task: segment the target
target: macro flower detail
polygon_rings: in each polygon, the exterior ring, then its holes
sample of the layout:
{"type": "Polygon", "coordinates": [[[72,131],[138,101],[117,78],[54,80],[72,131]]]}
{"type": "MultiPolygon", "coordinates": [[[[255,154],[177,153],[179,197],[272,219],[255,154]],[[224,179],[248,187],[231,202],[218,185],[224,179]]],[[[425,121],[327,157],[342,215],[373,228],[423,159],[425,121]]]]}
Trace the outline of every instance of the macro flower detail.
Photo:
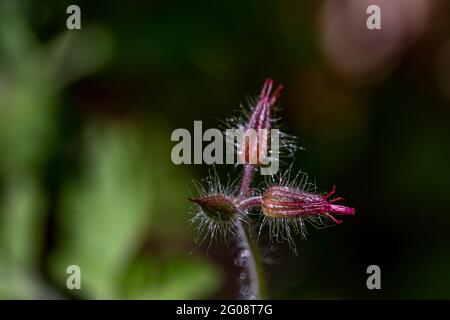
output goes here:
{"type": "Polygon", "coordinates": [[[285,181],[278,185],[273,185],[266,188],[261,197],[261,209],[263,217],[259,233],[261,236],[264,226],[268,225],[268,232],[271,242],[281,242],[286,241],[297,256],[297,254],[294,235],[301,235],[304,240],[307,235],[306,222],[307,222],[318,229],[342,223],[342,221],[337,219],[334,215],[354,215],[356,209],[336,204],[335,203],[344,199],[341,197],[330,199],[335,194],[335,186],[327,195],[322,195],[311,192],[312,184],[305,182],[296,185],[295,180],[290,182],[285,181]]]}
{"type": "Polygon", "coordinates": [[[239,214],[239,211],[235,205],[233,200],[224,194],[215,195],[199,198],[188,198],[189,200],[197,205],[191,223],[196,226],[199,237],[195,240],[199,246],[204,241],[209,238],[209,247],[213,241],[220,239],[227,241],[227,238],[231,237],[234,238],[237,233],[237,221],[242,218],[239,214]]]}
{"type": "Polygon", "coordinates": [[[230,183],[226,186],[222,185],[216,172],[206,179],[207,184],[196,183],[200,196],[187,198],[196,205],[194,216],[191,220],[201,235],[199,245],[209,236],[211,245],[212,241],[220,237],[226,241],[229,236],[233,237],[239,250],[235,265],[242,269],[240,294],[243,299],[265,298],[265,290],[263,266],[258,249],[259,245],[258,240],[263,240],[261,235],[268,235],[272,247],[273,242],[287,242],[295,255],[297,254],[294,236],[300,235],[305,239],[307,234],[306,222],[318,228],[341,224],[341,221],[334,216],[355,214],[355,209],[336,203],[344,199],[340,197],[334,198],[335,186],[329,193],[322,195],[315,192],[316,186],[308,182],[307,175],[300,172],[291,179],[291,168],[278,175],[278,181],[275,183],[279,162],[280,146],[290,158],[298,148],[295,137],[282,133],[277,129],[272,129],[276,120],[273,116],[274,106],[283,88],[281,84],[273,91],[273,79],[267,78],[258,97],[250,102],[250,110],[243,109],[243,116],[230,118],[227,123],[232,132],[243,132],[243,137],[237,137],[237,144],[234,134],[227,136],[227,146],[232,146],[233,158],[236,150],[238,154],[237,163],[243,165],[242,175],[239,179],[240,184],[230,183]],[[257,169],[261,169],[261,175],[268,175],[271,182],[261,187],[252,187],[257,169]],[[254,214],[259,214],[259,232],[257,235],[254,226],[258,221],[254,214]]]}
{"type": "Polygon", "coordinates": [[[195,182],[199,195],[198,197],[191,197],[187,199],[195,204],[191,223],[196,227],[199,237],[196,241],[200,244],[209,237],[209,245],[219,238],[225,240],[230,237],[234,238],[237,233],[237,224],[240,220],[244,220],[245,216],[240,208],[238,208],[237,191],[237,185],[233,182],[229,182],[225,185],[222,184],[215,169],[207,178],[202,181],[204,183],[195,182]]]}
{"type": "Polygon", "coordinates": [[[271,127],[272,117],[271,119],[272,108],[284,87],[280,84],[272,94],[273,80],[271,79],[266,79],[255,107],[243,129],[244,133],[243,141],[241,142],[238,150],[242,163],[260,165],[264,163],[269,149],[269,136],[271,127]]]}
{"type": "Polygon", "coordinates": [[[200,198],[187,198],[192,202],[196,203],[201,209],[204,214],[209,218],[217,221],[218,222],[224,222],[229,221],[234,219],[239,212],[233,201],[234,200],[223,194],[217,194],[211,196],[200,198]]]}
{"type": "Polygon", "coordinates": [[[333,190],[324,196],[296,189],[291,188],[287,186],[272,186],[265,191],[262,197],[262,210],[264,215],[270,218],[302,218],[306,219],[319,218],[327,219],[338,225],[343,221],[337,219],[332,215],[354,215],[355,209],[333,203],[344,199],[342,198],[329,199],[335,192],[335,186],[333,190]]]}

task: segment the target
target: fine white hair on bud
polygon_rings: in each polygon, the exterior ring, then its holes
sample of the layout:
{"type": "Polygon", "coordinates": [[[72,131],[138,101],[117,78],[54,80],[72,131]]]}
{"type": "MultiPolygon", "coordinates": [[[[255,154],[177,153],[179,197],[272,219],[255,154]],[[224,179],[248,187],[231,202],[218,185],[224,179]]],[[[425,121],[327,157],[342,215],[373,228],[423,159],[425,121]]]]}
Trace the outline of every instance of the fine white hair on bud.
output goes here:
{"type": "Polygon", "coordinates": [[[340,198],[329,199],[335,193],[335,186],[331,192],[323,195],[316,192],[316,186],[308,181],[308,176],[301,172],[291,179],[291,170],[288,170],[277,179],[268,184],[261,196],[261,207],[263,219],[260,228],[260,234],[263,227],[267,225],[269,230],[269,236],[271,241],[281,242],[286,241],[296,254],[294,236],[299,234],[305,240],[307,235],[306,222],[317,228],[322,228],[340,224],[341,220],[336,219],[334,215],[354,215],[355,211],[353,208],[333,204],[344,199],[340,198]]]}
{"type": "Polygon", "coordinates": [[[237,155],[236,165],[241,164],[247,164],[264,165],[268,163],[277,162],[292,158],[296,151],[303,148],[298,146],[297,137],[286,133],[280,130],[280,118],[275,116],[277,109],[276,102],[281,93],[283,86],[279,86],[272,91],[273,85],[273,79],[267,79],[260,94],[254,98],[246,97],[246,106],[241,105],[240,112],[235,116],[228,119],[222,126],[226,134],[226,151],[228,155],[237,155]],[[274,152],[271,139],[271,129],[277,129],[277,141],[276,152],[274,152]],[[241,138],[237,137],[236,134],[229,134],[233,129],[235,133],[241,133],[241,138]]]}
{"type": "Polygon", "coordinates": [[[196,204],[191,220],[191,224],[197,229],[198,238],[196,240],[197,246],[201,245],[205,240],[209,238],[208,249],[213,241],[220,240],[227,242],[227,238],[235,238],[237,235],[237,219],[245,220],[245,216],[243,211],[239,209],[238,204],[237,196],[238,189],[236,181],[232,181],[229,179],[226,185],[222,184],[216,170],[201,182],[194,181],[199,195],[198,197],[192,197],[187,199],[196,204]]]}

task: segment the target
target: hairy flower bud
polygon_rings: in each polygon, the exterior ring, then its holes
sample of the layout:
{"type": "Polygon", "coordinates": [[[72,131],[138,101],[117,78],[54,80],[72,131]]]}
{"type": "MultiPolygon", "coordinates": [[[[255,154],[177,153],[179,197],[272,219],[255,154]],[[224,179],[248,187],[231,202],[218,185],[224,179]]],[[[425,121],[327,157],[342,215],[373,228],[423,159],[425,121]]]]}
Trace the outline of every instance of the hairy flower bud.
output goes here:
{"type": "Polygon", "coordinates": [[[276,90],[271,94],[273,83],[273,79],[266,79],[258,100],[247,122],[244,127],[244,135],[243,140],[240,145],[239,155],[240,155],[242,163],[260,165],[265,163],[269,148],[269,140],[271,125],[271,110],[280,94],[283,87],[282,85],[278,86],[276,90]]]}
{"type": "Polygon", "coordinates": [[[226,195],[222,194],[218,194],[214,195],[201,198],[187,198],[191,201],[199,205],[202,211],[207,217],[214,220],[218,222],[224,222],[233,220],[239,212],[232,199],[226,195]]]}
{"type": "Polygon", "coordinates": [[[287,186],[272,186],[265,191],[262,200],[262,207],[264,215],[270,218],[324,218],[330,220],[336,224],[343,222],[335,218],[332,214],[341,215],[354,215],[355,210],[352,208],[334,204],[333,203],[343,199],[342,198],[328,199],[335,193],[335,187],[328,194],[323,196],[289,187],[287,186]]]}
{"type": "Polygon", "coordinates": [[[305,182],[302,187],[296,187],[292,184],[288,185],[276,185],[268,187],[263,194],[261,200],[261,206],[264,218],[260,228],[260,234],[264,225],[268,225],[270,240],[274,239],[278,242],[287,241],[295,254],[297,254],[295,247],[294,234],[301,234],[302,238],[306,238],[307,232],[305,223],[306,221],[318,228],[339,224],[343,221],[337,220],[333,215],[354,215],[355,210],[352,208],[334,204],[337,201],[342,200],[342,198],[328,199],[335,193],[335,188],[326,195],[320,195],[309,192],[310,184],[305,182]]]}
{"type": "Polygon", "coordinates": [[[202,243],[205,239],[210,238],[210,246],[212,241],[221,238],[226,241],[229,236],[234,237],[237,232],[237,225],[238,221],[245,218],[239,206],[240,202],[237,198],[237,187],[234,182],[228,181],[227,185],[222,185],[215,169],[212,174],[203,180],[207,184],[196,182],[199,196],[194,198],[187,198],[196,205],[191,222],[196,228],[200,237],[196,240],[198,244],[202,243]]]}

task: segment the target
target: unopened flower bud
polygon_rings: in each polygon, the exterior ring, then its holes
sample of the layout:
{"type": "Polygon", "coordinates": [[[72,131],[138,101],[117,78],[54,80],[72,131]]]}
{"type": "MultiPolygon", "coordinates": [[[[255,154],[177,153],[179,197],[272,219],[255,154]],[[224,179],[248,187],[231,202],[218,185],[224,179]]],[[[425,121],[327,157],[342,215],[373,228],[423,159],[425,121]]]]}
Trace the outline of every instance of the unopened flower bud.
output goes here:
{"type": "Polygon", "coordinates": [[[271,114],[272,108],[280,94],[283,87],[282,85],[278,86],[276,90],[272,93],[273,79],[266,79],[258,100],[247,122],[244,127],[244,135],[241,143],[239,153],[243,164],[253,164],[257,165],[266,164],[266,159],[269,148],[269,138],[271,126],[271,114]]]}
{"type": "Polygon", "coordinates": [[[223,194],[217,194],[209,196],[200,198],[187,198],[192,202],[198,204],[201,209],[203,214],[207,216],[210,219],[219,222],[224,222],[234,220],[239,212],[237,208],[234,203],[233,199],[223,194]]]}
{"type": "Polygon", "coordinates": [[[342,200],[342,198],[328,199],[335,193],[335,187],[331,192],[324,196],[300,190],[286,186],[272,186],[266,190],[262,198],[262,207],[264,215],[269,218],[303,218],[307,219],[322,218],[326,218],[337,224],[343,222],[337,219],[332,215],[354,215],[355,210],[352,208],[334,204],[337,201],[342,200]]]}

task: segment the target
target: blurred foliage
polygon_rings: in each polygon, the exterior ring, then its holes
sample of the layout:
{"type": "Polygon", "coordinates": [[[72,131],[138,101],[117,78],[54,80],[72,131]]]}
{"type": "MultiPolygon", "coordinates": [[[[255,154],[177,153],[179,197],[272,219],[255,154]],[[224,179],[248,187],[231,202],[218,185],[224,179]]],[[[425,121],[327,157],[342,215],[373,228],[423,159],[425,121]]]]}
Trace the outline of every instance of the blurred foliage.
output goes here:
{"type": "Polygon", "coordinates": [[[111,38],[105,30],[94,26],[86,32],[77,34],[66,32],[45,44],[40,44],[13,2],[2,1],[0,20],[1,37],[0,52],[2,59],[0,71],[1,88],[0,123],[1,183],[0,226],[0,297],[25,299],[69,297],[75,294],[64,288],[67,277],[66,268],[73,263],[81,267],[82,290],[75,292],[77,298],[111,299],[126,298],[140,299],[163,298],[169,299],[202,297],[218,288],[219,274],[212,265],[193,256],[185,256],[179,252],[163,258],[151,255],[151,250],[139,250],[149,236],[156,219],[169,219],[164,227],[172,228],[171,219],[186,220],[182,183],[177,182],[183,172],[167,172],[170,166],[160,154],[169,154],[169,144],[151,148],[157,135],[161,135],[160,123],[147,122],[144,126],[150,128],[145,134],[131,125],[96,122],[86,126],[79,158],[79,177],[61,182],[61,190],[57,195],[56,216],[49,216],[51,196],[45,186],[45,167],[59,142],[61,93],[68,84],[98,70],[110,59],[113,52],[111,38]],[[161,196],[161,186],[171,191],[169,196],[161,196]],[[48,234],[48,227],[54,223],[55,230],[48,234]],[[55,243],[49,246],[49,235],[53,236],[55,243]],[[172,216],[164,211],[178,212],[172,216]]]}
{"type": "MultiPolygon", "coordinates": [[[[217,273],[207,265],[197,263],[191,258],[174,257],[167,261],[157,261],[146,255],[129,266],[137,252],[136,244],[146,235],[162,206],[154,203],[158,193],[155,189],[160,188],[155,172],[159,166],[152,157],[158,151],[146,147],[153,144],[151,140],[145,139],[131,128],[120,128],[95,125],[94,128],[87,129],[88,145],[79,181],[63,188],[60,221],[60,241],[55,252],[55,261],[52,269],[60,284],[67,276],[61,272],[65,267],[75,262],[83,271],[85,297],[98,299],[102,298],[115,299],[130,296],[134,298],[190,298],[215,288],[217,273]],[[127,287],[128,276],[131,280],[132,292],[128,289],[128,295],[124,295],[123,286],[127,287]],[[129,274],[123,284],[119,281],[125,273],[129,274]]],[[[168,187],[176,194],[176,177],[165,176],[173,184],[168,187]]],[[[148,137],[155,135],[155,129],[148,137]]],[[[162,218],[164,213],[158,214],[162,218]]]]}

